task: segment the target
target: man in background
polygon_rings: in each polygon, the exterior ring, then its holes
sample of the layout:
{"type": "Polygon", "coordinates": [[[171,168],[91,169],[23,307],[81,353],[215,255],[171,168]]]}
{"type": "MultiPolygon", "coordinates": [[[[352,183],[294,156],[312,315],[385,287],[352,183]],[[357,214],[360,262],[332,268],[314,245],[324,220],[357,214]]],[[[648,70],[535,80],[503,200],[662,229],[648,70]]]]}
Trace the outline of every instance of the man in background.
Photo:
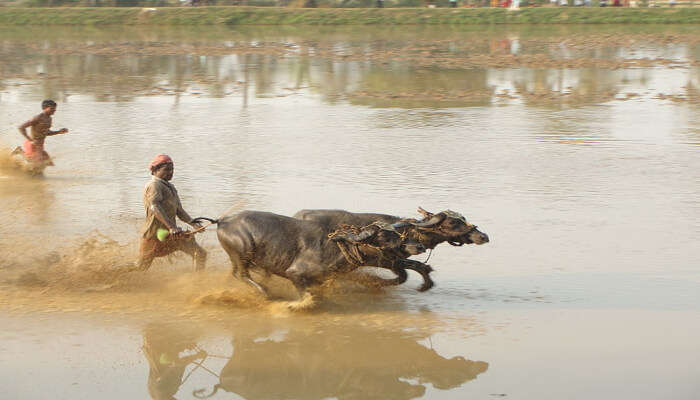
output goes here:
{"type": "Polygon", "coordinates": [[[43,164],[51,166],[54,165],[49,155],[44,148],[44,144],[46,137],[67,133],[69,129],[63,128],[57,131],[53,131],[50,129],[52,125],[52,115],[56,112],[57,104],[52,100],[44,100],[41,104],[42,112],[19,126],[19,130],[22,136],[26,139],[23,146],[24,155],[29,162],[37,164],[43,164]],[[27,128],[31,128],[28,134],[27,128]]]}

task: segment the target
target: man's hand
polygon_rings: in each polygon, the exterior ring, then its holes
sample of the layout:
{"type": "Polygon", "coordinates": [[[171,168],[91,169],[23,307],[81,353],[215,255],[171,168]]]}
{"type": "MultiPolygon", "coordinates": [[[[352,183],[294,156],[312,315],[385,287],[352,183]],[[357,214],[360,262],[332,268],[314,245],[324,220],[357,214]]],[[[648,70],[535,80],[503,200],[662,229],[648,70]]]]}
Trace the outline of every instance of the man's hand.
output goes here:
{"type": "Polygon", "coordinates": [[[178,227],[174,227],[169,229],[171,235],[176,235],[182,233],[183,231],[182,229],[178,227]]]}
{"type": "Polygon", "coordinates": [[[69,132],[70,131],[66,128],[63,128],[61,129],[56,133],[60,134],[64,134],[69,132]]]}
{"type": "Polygon", "coordinates": [[[191,226],[196,230],[196,229],[200,229],[202,226],[202,224],[198,222],[194,222],[196,223],[190,223],[191,226]]]}

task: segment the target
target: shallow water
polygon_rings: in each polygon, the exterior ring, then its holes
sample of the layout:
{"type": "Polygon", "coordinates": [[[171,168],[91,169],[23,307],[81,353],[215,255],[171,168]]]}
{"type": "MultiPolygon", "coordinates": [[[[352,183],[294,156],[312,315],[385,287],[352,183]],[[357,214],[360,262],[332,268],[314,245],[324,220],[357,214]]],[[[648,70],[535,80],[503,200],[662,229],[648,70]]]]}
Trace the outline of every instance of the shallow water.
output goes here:
{"type": "Polygon", "coordinates": [[[21,142],[15,127],[39,111],[39,101],[50,96],[60,103],[53,126],[70,128],[69,135],[48,138],[46,147],[57,163],[43,178],[29,178],[2,166],[0,180],[0,324],[0,384],[11,398],[186,398],[209,395],[220,384],[214,398],[566,398],[693,399],[700,393],[697,337],[700,332],[700,120],[698,116],[700,77],[700,33],[694,27],[532,27],[489,29],[248,28],[244,30],[109,30],[57,28],[50,31],[0,28],[0,142],[7,151],[21,142]],[[436,288],[419,294],[415,275],[403,287],[381,290],[366,286],[357,274],[324,286],[322,301],[314,311],[290,312],[285,305],[295,297],[290,285],[278,278],[267,283],[279,298],[267,303],[228,276],[228,264],[211,231],[198,237],[211,254],[207,274],[194,275],[186,256],[158,260],[147,275],[121,274],[118,268],[135,257],[147,163],[159,151],[176,159],[175,182],[188,212],[216,217],[229,208],[265,210],[290,215],[302,208],[337,208],[416,216],[416,208],[457,210],[491,236],[487,246],[438,247],[430,257],[436,288]]]}

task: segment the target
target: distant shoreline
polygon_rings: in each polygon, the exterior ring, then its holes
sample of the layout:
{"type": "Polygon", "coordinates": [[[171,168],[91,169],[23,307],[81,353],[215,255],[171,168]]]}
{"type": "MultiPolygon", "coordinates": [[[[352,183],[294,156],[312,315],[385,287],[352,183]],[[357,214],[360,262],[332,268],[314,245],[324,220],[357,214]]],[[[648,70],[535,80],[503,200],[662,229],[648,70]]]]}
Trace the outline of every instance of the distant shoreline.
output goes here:
{"type": "Polygon", "coordinates": [[[505,9],[483,8],[474,9],[462,8],[387,8],[383,9],[369,8],[313,8],[243,7],[219,7],[105,8],[101,7],[81,8],[76,7],[44,8],[0,7],[0,25],[187,25],[403,25],[440,25],[551,24],[700,24],[700,8],[582,8],[566,7],[529,8],[513,11],[505,9]]]}

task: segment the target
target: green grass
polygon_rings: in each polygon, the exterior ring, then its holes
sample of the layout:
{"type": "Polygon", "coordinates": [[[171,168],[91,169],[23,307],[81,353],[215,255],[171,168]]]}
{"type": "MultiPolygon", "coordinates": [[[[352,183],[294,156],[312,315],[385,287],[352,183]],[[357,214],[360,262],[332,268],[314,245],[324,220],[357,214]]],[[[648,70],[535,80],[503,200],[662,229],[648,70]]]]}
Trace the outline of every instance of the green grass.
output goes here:
{"type": "Polygon", "coordinates": [[[0,7],[0,25],[202,25],[219,24],[242,25],[396,25],[447,24],[466,25],[489,24],[700,24],[700,9],[688,8],[679,9],[615,8],[534,8],[511,11],[500,9],[436,9],[420,8],[382,9],[360,8],[348,9],[330,8],[308,9],[261,7],[166,7],[150,12],[137,8],[34,8],[0,7]]]}

